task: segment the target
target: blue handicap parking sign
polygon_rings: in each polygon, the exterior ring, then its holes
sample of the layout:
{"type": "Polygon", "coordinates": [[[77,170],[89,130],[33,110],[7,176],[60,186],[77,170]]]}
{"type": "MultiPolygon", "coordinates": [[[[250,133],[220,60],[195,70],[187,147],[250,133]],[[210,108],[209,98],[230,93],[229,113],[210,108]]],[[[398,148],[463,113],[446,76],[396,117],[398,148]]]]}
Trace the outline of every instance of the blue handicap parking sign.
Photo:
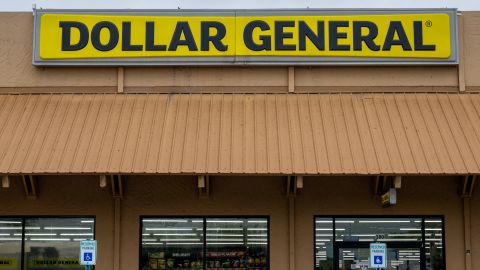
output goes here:
{"type": "Polygon", "coordinates": [[[91,253],[86,253],[88,252],[84,253],[84,261],[86,262],[93,261],[93,254],[91,253]]]}
{"type": "Polygon", "coordinates": [[[374,263],[378,265],[384,264],[383,263],[383,257],[381,256],[374,256],[374,263]]]}

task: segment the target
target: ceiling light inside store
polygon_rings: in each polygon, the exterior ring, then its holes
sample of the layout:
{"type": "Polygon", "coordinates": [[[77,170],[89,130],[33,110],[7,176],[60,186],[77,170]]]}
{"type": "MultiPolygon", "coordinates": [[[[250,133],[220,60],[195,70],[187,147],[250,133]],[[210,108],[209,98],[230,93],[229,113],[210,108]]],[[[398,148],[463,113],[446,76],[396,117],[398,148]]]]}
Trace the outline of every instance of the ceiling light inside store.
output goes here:
{"type": "Polygon", "coordinates": [[[31,238],[28,240],[33,241],[70,241],[70,238],[31,238]]]}
{"type": "Polygon", "coordinates": [[[411,221],[409,220],[360,220],[359,223],[411,223],[411,221]]]}
{"type": "MultiPolygon", "coordinates": [[[[241,234],[215,234],[209,233],[208,232],[207,237],[242,237],[245,235],[241,234]]],[[[254,235],[250,235],[248,236],[252,236],[254,235]]]]}
{"type": "Polygon", "coordinates": [[[201,239],[197,238],[177,238],[173,239],[160,239],[160,241],[169,242],[180,241],[178,242],[183,241],[181,242],[186,241],[201,241],[201,239]]]}
{"type": "Polygon", "coordinates": [[[208,228],[205,230],[210,231],[242,231],[245,229],[241,228],[208,228]]]}
{"type": "Polygon", "coordinates": [[[93,236],[93,233],[62,233],[59,235],[64,236],[93,236]]]}
{"type": "Polygon", "coordinates": [[[205,222],[210,223],[235,223],[239,224],[240,223],[244,223],[244,221],[234,220],[208,220],[205,222]]]}
{"type": "Polygon", "coordinates": [[[194,243],[190,242],[178,242],[174,243],[170,242],[165,244],[168,245],[203,245],[203,244],[201,241],[200,243],[198,242],[194,243]]]}
{"type": "Polygon", "coordinates": [[[179,219],[144,219],[143,222],[166,223],[187,223],[188,221],[189,220],[179,219]]]}
{"type": "MultiPolygon", "coordinates": [[[[58,234],[56,233],[25,233],[26,236],[55,236],[58,234]]],[[[16,233],[13,235],[17,236],[21,236],[23,234],[19,233],[16,233]]]]}
{"type": "Polygon", "coordinates": [[[194,229],[190,228],[147,228],[144,230],[149,231],[191,231],[194,229]]]}
{"type": "Polygon", "coordinates": [[[86,227],[44,227],[45,230],[92,230],[92,228],[86,227]]]}
{"type": "Polygon", "coordinates": [[[225,239],[217,238],[213,238],[209,239],[207,236],[207,242],[220,241],[220,242],[225,241],[229,241],[242,242],[245,240],[243,239],[237,239],[233,238],[225,239]]]}
{"type": "Polygon", "coordinates": [[[243,242],[207,242],[207,245],[242,245],[245,243],[243,242]]]}
{"type": "MultiPolygon", "coordinates": [[[[157,236],[195,236],[198,234],[194,233],[155,233],[152,235],[157,236]]],[[[149,234],[142,234],[145,235],[151,235],[149,234]]]]}

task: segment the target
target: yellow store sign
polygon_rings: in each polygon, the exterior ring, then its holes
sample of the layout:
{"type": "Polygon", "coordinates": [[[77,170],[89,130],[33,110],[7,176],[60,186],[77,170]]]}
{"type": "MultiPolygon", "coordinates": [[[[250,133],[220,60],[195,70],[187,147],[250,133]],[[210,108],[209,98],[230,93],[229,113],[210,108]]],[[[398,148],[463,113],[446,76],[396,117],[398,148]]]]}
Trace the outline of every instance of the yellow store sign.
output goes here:
{"type": "Polygon", "coordinates": [[[383,64],[396,63],[457,63],[456,10],[414,10],[400,11],[394,10],[376,11],[323,11],[319,10],[285,11],[264,10],[260,11],[158,11],[154,12],[126,11],[97,11],[93,12],[36,10],[35,29],[34,64],[111,65],[175,64],[310,64],[343,63],[350,64],[373,63],[383,64]]]}

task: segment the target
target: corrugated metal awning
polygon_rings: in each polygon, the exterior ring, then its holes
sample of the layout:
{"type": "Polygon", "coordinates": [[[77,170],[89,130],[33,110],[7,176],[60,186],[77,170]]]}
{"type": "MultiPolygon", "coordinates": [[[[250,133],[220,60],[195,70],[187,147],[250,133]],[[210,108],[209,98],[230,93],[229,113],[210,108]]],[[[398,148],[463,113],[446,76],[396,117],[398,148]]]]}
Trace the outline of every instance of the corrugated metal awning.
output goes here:
{"type": "Polygon", "coordinates": [[[72,173],[127,174],[231,174],[429,174],[480,174],[480,94],[405,94],[72,94],[50,95],[0,95],[0,174],[68,174],[72,173]]]}

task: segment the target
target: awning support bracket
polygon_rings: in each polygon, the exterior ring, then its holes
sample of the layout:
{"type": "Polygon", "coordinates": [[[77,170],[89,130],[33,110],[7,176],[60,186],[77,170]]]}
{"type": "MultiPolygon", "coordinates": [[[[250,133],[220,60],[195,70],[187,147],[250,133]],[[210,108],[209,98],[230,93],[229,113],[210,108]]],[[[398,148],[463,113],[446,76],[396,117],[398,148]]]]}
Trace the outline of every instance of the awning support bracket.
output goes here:
{"type": "Polygon", "coordinates": [[[286,194],[287,198],[296,197],[300,190],[302,190],[304,186],[303,176],[288,176],[287,179],[287,185],[286,194]]]}
{"type": "Polygon", "coordinates": [[[1,178],[1,187],[5,189],[8,189],[10,186],[10,177],[7,175],[3,175],[1,178]]]}
{"type": "Polygon", "coordinates": [[[22,180],[26,197],[29,199],[37,199],[38,195],[37,190],[38,192],[37,183],[37,177],[33,175],[22,175],[22,180]]]}
{"type": "Polygon", "coordinates": [[[210,191],[210,177],[207,175],[198,175],[197,180],[197,185],[199,193],[199,198],[202,199],[209,199],[210,191]]]}
{"type": "Polygon", "coordinates": [[[375,177],[374,182],[374,195],[381,195],[388,191],[391,188],[400,189],[402,185],[402,177],[398,175],[394,176],[388,175],[380,175],[375,177]]]}
{"type": "Polygon", "coordinates": [[[111,175],[110,180],[111,178],[112,196],[115,198],[123,198],[123,177],[120,175],[111,175]]]}
{"type": "Polygon", "coordinates": [[[466,175],[468,176],[464,176],[462,181],[461,188],[461,197],[464,198],[468,198],[472,197],[474,191],[476,179],[478,177],[474,175],[466,175]]]}

